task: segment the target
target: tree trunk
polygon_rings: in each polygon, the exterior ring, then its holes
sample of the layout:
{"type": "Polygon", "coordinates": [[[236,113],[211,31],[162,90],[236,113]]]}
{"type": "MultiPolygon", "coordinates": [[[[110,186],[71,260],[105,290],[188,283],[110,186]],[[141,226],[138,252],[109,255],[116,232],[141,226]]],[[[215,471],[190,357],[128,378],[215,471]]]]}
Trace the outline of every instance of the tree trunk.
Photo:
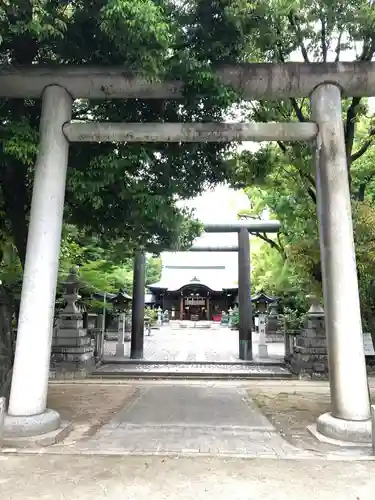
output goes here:
{"type": "Polygon", "coordinates": [[[1,287],[0,292],[0,397],[5,397],[7,400],[9,396],[15,348],[15,340],[13,334],[12,322],[13,310],[13,302],[11,297],[4,287],[1,287]]]}
{"type": "Polygon", "coordinates": [[[28,198],[26,182],[26,167],[19,162],[2,166],[1,184],[1,188],[4,200],[4,211],[9,222],[12,236],[23,268],[25,262],[27,238],[28,226],[27,218],[28,204],[28,198]]]}

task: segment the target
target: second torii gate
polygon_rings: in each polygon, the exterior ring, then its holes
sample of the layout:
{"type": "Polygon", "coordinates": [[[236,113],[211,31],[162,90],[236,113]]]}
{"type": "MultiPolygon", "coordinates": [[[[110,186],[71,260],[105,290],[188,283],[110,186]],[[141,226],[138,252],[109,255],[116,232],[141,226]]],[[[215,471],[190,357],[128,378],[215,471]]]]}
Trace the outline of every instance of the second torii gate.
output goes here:
{"type": "MultiPolygon", "coordinates": [[[[250,254],[249,233],[277,233],[280,228],[280,222],[275,220],[262,221],[257,220],[250,222],[241,222],[229,224],[206,224],[203,229],[207,233],[238,233],[238,246],[194,246],[188,251],[197,252],[238,252],[238,286],[239,308],[239,359],[248,361],[253,359],[252,346],[252,314],[250,269],[250,254]]],[[[144,306],[145,270],[145,255],[141,252],[137,252],[134,258],[134,269],[132,315],[131,358],[138,359],[143,358],[144,326],[144,306]]]]}

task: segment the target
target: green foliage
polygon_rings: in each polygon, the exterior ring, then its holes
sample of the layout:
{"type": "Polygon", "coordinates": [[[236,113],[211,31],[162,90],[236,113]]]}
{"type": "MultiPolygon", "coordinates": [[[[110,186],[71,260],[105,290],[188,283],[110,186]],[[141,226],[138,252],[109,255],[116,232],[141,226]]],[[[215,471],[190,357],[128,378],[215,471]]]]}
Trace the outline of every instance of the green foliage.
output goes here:
{"type": "MultiPolygon", "coordinates": [[[[264,234],[259,235],[260,243],[252,245],[252,284],[258,290],[263,290],[267,293],[281,297],[294,308],[303,310],[305,295],[312,292],[322,296],[321,279],[319,237],[314,202],[300,177],[293,175],[294,166],[286,164],[281,166],[279,161],[268,165],[269,173],[263,179],[259,186],[250,187],[246,189],[250,202],[249,210],[241,212],[240,217],[261,217],[266,211],[281,222],[282,229],[278,238],[264,234]]],[[[356,199],[359,179],[363,179],[362,163],[365,171],[371,173],[368,163],[374,151],[371,147],[364,155],[357,159],[352,170],[353,218],[358,268],[363,311],[369,307],[369,285],[375,272],[375,255],[373,227],[375,214],[371,186],[368,191],[369,196],[364,202],[356,199]]],[[[309,154],[306,161],[310,161],[309,154]]]]}
{"type": "Polygon", "coordinates": [[[232,312],[231,321],[231,328],[234,329],[238,329],[239,327],[239,311],[238,307],[235,307],[232,312]]]}
{"type": "Polygon", "coordinates": [[[150,326],[154,326],[157,322],[158,314],[157,310],[149,307],[146,307],[145,310],[145,320],[150,326]]]}
{"type": "Polygon", "coordinates": [[[152,256],[148,258],[146,269],[146,286],[151,284],[156,283],[160,280],[162,271],[162,260],[160,256],[158,257],[154,257],[152,256]]]}
{"type": "Polygon", "coordinates": [[[108,0],[101,10],[101,19],[100,28],[117,47],[128,47],[127,57],[130,68],[134,67],[139,68],[139,64],[142,63],[142,69],[147,75],[160,74],[174,38],[174,27],[170,25],[165,6],[159,5],[151,0],[108,0]]]}
{"type": "MultiPolygon", "coordinates": [[[[252,282],[257,288],[282,297],[282,302],[292,309],[303,311],[305,294],[313,292],[321,295],[321,278],[319,241],[316,214],[315,170],[310,148],[305,144],[264,144],[255,152],[243,151],[228,162],[233,186],[244,188],[249,198],[249,208],[238,215],[242,218],[261,218],[266,214],[281,221],[282,229],[278,238],[265,234],[258,235],[263,242],[252,254],[252,282]]],[[[364,61],[371,61],[375,52],[375,4],[366,0],[354,0],[344,3],[340,0],[325,2],[292,0],[273,0],[256,2],[256,12],[260,14],[258,26],[252,31],[250,38],[253,49],[263,61],[285,62],[297,58],[309,62],[323,62],[347,58],[349,50],[355,54],[355,58],[364,61]]],[[[350,185],[353,201],[353,214],[362,305],[363,310],[374,309],[370,302],[375,304],[371,284],[374,273],[373,234],[371,223],[374,211],[374,174],[375,149],[372,144],[375,136],[374,118],[371,114],[366,99],[352,98],[343,101],[343,119],[350,185]]],[[[261,101],[242,107],[248,119],[254,121],[305,121],[310,119],[310,108],[308,99],[290,99],[283,102],[261,101]]],[[[238,16],[247,16],[248,2],[238,1],[236,7],[238,16]]]]}
{"type": "MultiPolygon", "coordinates": [[[[74,265],[79,267],[82,286],[80,290],[86,296],[96,292],[103,292],[116,293],[121,289],[125,289],[131,296],[133,279],[133,258],[129,253],[118,248],[118,242],[103,248],[99,244],[97,238],[89,236],[75,227],[67,224],[64,228],[60,257],[60,284],[74,265]]],[[[162,263],[160,257],[148,256],[146,264],[146,285],[160,280],[162,263]]]]}
{"type": "MultiPolygon", "coordinates": [[[[371,41],[373,36],[375,24],[375,12],[373,3],[366,0],[352,0],[348,1],[332,0],[321,2],[314,0],[260,0],[255,3],[258,20],[256,27],[252,31],[251,40],[254,48],[268,60],[289,60],[292,54],[298,52],[306,62],[328,60],[330,51],[334,52],[333,57],[340,56],[344,51],[351,50],[358,51],[358,42],[365,42],[366,46],[363,54],[366,59],[371,60],[371,41]]],[[[233,2],[237,5],[237,16],[245,17],[249,15],[249,9],[248,2],[241,0],[233,2]]],[[[254,10],[250,8],[250,15],[253,16],[254,10]]]]}
{"type": "MultiPolygon", "coordinates": [[[[242,39],[251,23],[249,19],[238,20],[231,12],[231,2],[209,2],[191,1],[182,7],[166,0],[113,0],[64,2],[37,0],[33,1],[15,0],[9,3],[3,2],[0,11],[0,31],[3,37],[0,60],[3,65],[34,64],[79,64],[116,65],[136,72],[146,79],[185,79],[185,98],[182,102],[158,100],[98,101],[79,101],[74,104],[73,118],[88,120],[152,122],[220,120],[228,107],[240,97],[235,92],[222,86],[213,75],[213,66],[230,58],[241,60],[245,46],[242,39]],[[215,52],[209,37],[215,23],[215,52]],[[231,29],[231,40],[226,38],[227,33],[220,31],[223,26],[231,29]],[[225,14],[216,20],[216,11],[224,8],[225,14]]],[[[124,242],[128,253],[139,247],[157,253],[167,248],[176,250],[187,247],[202,229],[191,212],[177,208],[176,201],[197,195],[205,188],[225,180],[228,173],[223,157],[228,146],[224,144],[103,144],[73,144],[70,149],[66,199],[65,221],[97,238],[103,248],[108,240],[124,242]]],[[[24,261],[33,169],[36,157],[40,102],[27,100],[2,100],[0,108],[0,138],[1,144],[0,207],[23,264],[24,261]]]]}
{"type": "Polygon", "coordinates": [[[285,307],[283,312],[284,316],[285,326],[286,330],[289,332],[293,331],[294,332],[298,331],[302,329],[304,324],[305,314],[301,314],[298,310],[287,307],[285,307]]]}

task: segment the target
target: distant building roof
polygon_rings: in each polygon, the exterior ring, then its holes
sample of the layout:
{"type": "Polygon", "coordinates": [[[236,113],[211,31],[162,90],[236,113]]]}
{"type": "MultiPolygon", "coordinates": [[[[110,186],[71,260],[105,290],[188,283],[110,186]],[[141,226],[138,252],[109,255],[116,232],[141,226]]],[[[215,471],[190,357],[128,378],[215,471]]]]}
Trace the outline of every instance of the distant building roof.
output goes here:
{"type": "Polygon", "coordinates": [[[234,290],[238,289],[238,286],[233,278],[229,274],[224,266],[179,266],[173,265],[163,267],[161,278],[159,282],[152,284],[148,287],[151,291],[160,290],[177,291],[189,285],[199,285],[204,286],[213,291],[234,290]]]}
{"type": "Polygon", "coordinates": [[[251,298],[251,301],[254,302],[262,302],[269,303],[276,302],[277,300],[277,298],[266,295],[264,292],[260,292],[251,298]]]}

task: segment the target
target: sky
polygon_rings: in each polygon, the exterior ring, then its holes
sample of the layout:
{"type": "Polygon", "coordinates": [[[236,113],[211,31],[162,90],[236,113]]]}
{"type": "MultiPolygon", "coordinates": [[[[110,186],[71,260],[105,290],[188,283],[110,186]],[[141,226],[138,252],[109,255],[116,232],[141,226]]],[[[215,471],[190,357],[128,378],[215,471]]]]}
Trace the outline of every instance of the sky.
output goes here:
{"type": "MultiPolygon", "coordinates": [[[[237,191],[223,185],[221,185],[212,190],[204,192],[202,195],[182,204],[188,207],[194,208],[196,217],[203,223],[230,223],[236,221],[238,211],[249,206],[249,202],[247,196],[241,191],[237,191]]],[[[162,256],[163,265],[187,265],[191,266],[198,265],[225,265],[230,279],[237,280],[237,252],[177,252],[173,253],[169,252],[164,252],[162,256]]],[[[219,234],[212,233],[205,234],[196,240],[194,243],[200,246],[231,246],[237,244],[237,234],[219,234]]]]}

